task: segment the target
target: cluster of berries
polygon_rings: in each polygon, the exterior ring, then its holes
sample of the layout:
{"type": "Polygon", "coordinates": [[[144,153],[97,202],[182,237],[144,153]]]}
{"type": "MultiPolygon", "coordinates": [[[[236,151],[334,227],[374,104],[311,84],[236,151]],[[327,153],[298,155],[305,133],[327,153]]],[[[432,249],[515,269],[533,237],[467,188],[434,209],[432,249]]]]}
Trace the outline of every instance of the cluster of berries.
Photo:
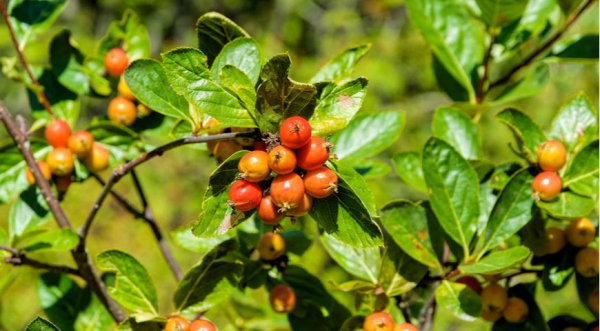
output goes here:
{"type": "Polygon", "coordinates": [[[329,158],[331,144],[316,136],[311,136],[311,128],[308,122],[302,117],[296,116],[284,120],[280,128],[280,138],[281,144],[265,151],[255,150],[243,156],[238,163],[239,174],[238,179],[230,188],[228,196],[230,205],[240,211],[247,211],[257,208],[258,217],[266,224],[277,225],[285,216],[298,217],[305,215],[310,211],[314,198],[325,198],[337,191],[338,177],[334,172],[323,166],[329,158]],[[263,189],[268,187],[268,193],[263,196],[263,189]],[[271,181],[271,172],[276,173],[271,181]]]}
{"type": "Polygon", "coordinates": [[[555,140],[552,140],[541,143],[538,147],[537,154],[538,165],[543,171],[536,176],[532,183],[533,196],[536,200],[551,201],[560,194],[562,187],[562,182],[560,176],[556,173],[566,164],[566,150],[564,146],[561,142],[555,140]]]}
{"type": "MultiPolygon", "coordinates": [[[[292,288],[284,284],[277,284],[271,289],[269,298],[271,306],[276,313],[286,314],[290,313],[295,309],[296,299],[295,293],[292,288]]],[[[285,241],[282,236],[276,233],[265,233],[258,242],[257,251],[259,252],[261,260],[272,261],[276,260],[284,254],[285,250],[285,241]]]]}
{"type": "Polygon", "coordinates": [[[183,317],[175,316],[168,319],[164,329],[166,331],[217,331],[216,327],[209,321],[201,319],[196,319],[191,323],[183,317]]]}
{"type": "Polygon", "coordinates": [[[382,312],[375,312],[366,317],[363,323],[363,330],[366,331],[419,331],[417,327],[410,323],[402,323],[396,324],[390,315],[386,313],[382,312]]]}
{"type": "Polygon", "coordinates": [[[104,59],[104,63],[106,71],[111,77],[120,77],[117,88],[118,92],[118,96],[112,99],[108,106],[107,116],[112,123],[127,126],[132,125],[136,120],[138,113],[142,116],[148,115],[152,110],[141,103],[135,104],[136,99],[127,85],[122,75],[129,63],[127,55],[121,48],[114,48],[108,51],[104,59]]]}
{"type": "MultiPolygon", "coordinates": [[[[46,127],[44,134],[46,141],[54,148],[47,156],[46,161],[38,161],[37,164],[41,171],[44,177],[49,181],[54,174],[54,181],[59,193],[64,194],[72,181],[71,175],[74,168],[74,156],[79,158],[89,171],[96,172],[103,170],[108,167],[109,157],[108,151],[101,145],[95,142],[93,136],[87,131],[77,131],[72,134],[69,124],[63,120],[55,120],[46,127]]],[[[30,169],[26,169],[26,178],[30,185],[35,184],[35,179],[30,169]]]]}

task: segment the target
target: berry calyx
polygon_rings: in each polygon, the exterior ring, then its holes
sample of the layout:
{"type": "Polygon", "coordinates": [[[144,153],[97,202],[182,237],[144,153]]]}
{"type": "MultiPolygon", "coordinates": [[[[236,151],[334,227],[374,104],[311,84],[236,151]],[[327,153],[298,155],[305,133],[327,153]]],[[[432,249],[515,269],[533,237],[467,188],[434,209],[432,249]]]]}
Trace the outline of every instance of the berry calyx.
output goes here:
{"type": "Polygon", "coordinates": [[[302,179],[297,173],[291,173],[286,175],[280,175],[274,178],[270,187],[270,192],[272,199],[276,206],[280,207],[280,212],[284,212],[298,206],[304,195],[305,191],[302,179]]]}
{"type": "Polygon", "coordinates": [[[565,235],[569,243],[574,246],[579,247],[583,247],[588,245],[595,238],[596,230],[593,224],[589,219],[584,217],[574,220],[567,226],[565,235]]]}
{"type": "Polygon", "coordinates": [[[126,53],[120,48],[114,48],[109,50],[105,56],[104,60],[104,64],[107,72],[110,76],[117,77],[123,74],[124,71],[128,65],[128,57],[126,53]]]}
{"type": "Polygon", "coordinates": [[[280,127],[280,135],[281,143],[285,146],[292,149],[296,149],[300,148],[304,146],[309,142],[311,135],[311,129],[310,125],[307,120],[299,116],[294,116],[284,120],[280,127]]]}
{"type": "Polygon", "coordinates": [[[456,283],[464,284],[476,293],[481,295],[482,289],[482,288],[479,282],[476,277],[470,276],[463,276],[454,281],[456,283]]]}
{"type": "Polygon", "coordinates": [[[529,311],[527,304],[521,299],[516,297],[510,297],[507,301],[506,307],[503,312],[503,316],[506,321],[510,323],[520,323],[524,322],[527,318],[529,311]]]}
{"type": "Polygon", "coordinates": [[[599,299],[599,291],[600,290],[596,289],[589,294],[588,299],[588,305],[592,311],[593,313],[597,315],[599,311],[599,304],[600,306],[599,299]]]}
{"type": "Polygon", "coordinates": [[[279,223],[285,216],[285,214],[278,211],[279,208],[274,204],[270,195],[267,195],[261,199],[261,201],[257,208],[257,213],[260,220],[264,223],[270,225],[275,225],[279,223]]]}
{"type": "Polygon", "coordinates": [[[363,331],[394,331],[395,324],[391,316],[385,313],[381,312],[376,312],[367,316],[364,321],[363,326],[363,331]]]}
{"type": "Polygon", "coordinates": [[[419,329],[414,325],[410,323],[400,323],[402,324],[397,324],[394,329],[394,331],[419,331],[419,329]]]}
{"type": "Polygon", "coordinates": [[[277,146],[270,151],[268,155],[268,165],[270,169],[276,173],[281,175],[288,174],[294,171],[296,167],[296,155],[294,151],[284,146],[277,146]]]}
{"type": "Polygon", "coordinates": [[[296,217],[300,217],[305,215],[309,212],[312,207],[313,203],[313,198],[309,195],[305,193],[303,197],[300,202],[299,202],[297,207],[287,210],[286,214],[289,216],[296,217]]]}
{"type": "Polygon", "coordinates": [[[50,169],[51,173],[57,176],[62,176],[71,174],[73,170],[74,166],[73,158],[72,154],[69,149],[62,147],[58,147],[51,151],[48,155],[46,161],[50,169]]]}
{"type": "Polygon", "coordinates": [[[94,139],[92,135],[87,131],[77,131],[70,136],[68,140],[68,146],[70,151],[76,156],[81,158],[87,156],[91,151],[94,143],[94,139]]]}
{"type": "Polygon", "coordinates": [[[330,156],[329,149],[332,145],[319,137],[311,137],[308,143],[301,148],[297,150],[297,165],[301,168],[308,171],[318,169],[323,166],[330,156]]]}
{"type": "Polygon", "coordinates": [[[537,149],[537,154],[538,164],[541,169],[545,171],[550,171],[555,172],[561,169],[565,165],[566,161],[566,150],[564,146],[561,142],[555,140],[552,140],[541,143],[537,149]]]}
{"type": "Polygon", "coordinates": [[[259,241],[257,248],[259,252],[262,259],[267,261],[271,261],[276,259],[280,257],[285,251],[285,241],[281,235],[274,233],[270,232],[264,234],[259,241]]]}
{"type": "Polygon", "coordinates": [[[98,142],[93,143],[91,152],[87,156],[82,159],[82,162],[90,172],[98,172],[103,170],[107,168],[109,164],[109,154],[107,150],[101,145],[98,142]]]}
{"type": "Polygon", "coordinates": [[[120,96],[118,96],[111,100],[108,106],[108,118],[112,123],[121,125],[128,126],[132,125],[135,121],[137,116],[136,106],[132,101],[120,96]]]}
{"type": "Polygon", "coordinates": [[[310,171],[305,174],[304,179],[304,185],[306,192],[310,195],[315,198],[325,198],[336,192],[337,192],[338,177],[335,173],[326,167],[322,167],[322,168],[315,170],[310,171]]]}
{"type": "Polygon", "coordinates": [[[292,312],[294,310],[296,302],[296,297],[294,292],[292,288],[286,285],[278,284],[272,288],[269,297],[270,303],[273,310],[277,313],[287,314],[292,312]]]}
{"type": "Polygon", "coordinates": [[[190,323],[185,319],[181,317],[171,317],[173,318],[169,318],[165,326],[165,331],[190,331],[190,323]]]}
{"type": "Polygon", "coordinates": [[[72,180],[71,175],[66,175],[64,176],[59,176],[54,179],[55,184],[58,192],[64,195],[67,191],[72,182],[72,180]]]}
{"type": "Polygon", "coordinates": [[[190,330],[188,331],[216,331],[216,328],[213,323],[209,322],[210,321],[199,319],[195,319],[190,326],[190,330]]]}
{"type": "Polygon", "coordinates": [[[575,267],[577,272],[584,277],[597,277],[599,270],[599,253],[597,249],[589,247],[585,247],[578,251],[575,257],[575,267]]]}
{"type": "MultiPolygon", "coordinates": [[[[51,176],[51,172],[50,168],[46,162],[44,161],[38,161],[36,162],[42,174],[46,180],[50,180],[51,176]]],[[[29,184],[32,185],[36,183],[36,181],[30,169],[28,167],[25,172],[26,176],[26,178],[29,184]]]]}
{"type": "Polygon", "coordinates": [[[127,85],[123,76],[121,76],[121,77],[118,84],[117,89],[119,96],[123,97],[131,101],[136,101],[135,97],[127,85]]]}
{"type": "Polygon", "coordinates": [[[492,283],[484,288],[481,293],[482,307],[483,311],[496,312],[501,312],[505,309],[508,300],[507,291],[502,287],[496,283],[492,283]]]}
{"type": "Polygon", "coordinates": [[[48,144],[54,147],[67,147],[69,137],[71,134],[71,130],[69,125],[66,121],[62,120],[55,120],[46,126],[44,133],[45,139],[47,140],[48,144]]]}
{"type": "Polygon", "coordinates": [[[221,141],[217,143],[214,148],[213,153],[219,164],[223,162],[229,157],[242,149],[240,145],[233,141],[221,141]]]}
{"type": "Polygon", "coordinates": [[[551,227],[546,229],[546,239],[545,250],[546,254],[555,254],[559,252],[565,245],[565,235],[563,230],[555,227],[551,227]]]}
{"type": "Polygon", "coordinates": [[[240,160],[238,164],[238,169],[240,173],[239,177],[250,182],[259,182],[263,180],[269,176],[270,170],[268,165],[268,161],[269,157],[267,153],[262,151],[253,151],[244,155],[240,160]]]}
{"type": "Polygon", "coordinates": [[[256,184],[248,181],[242,180],[237,180],[231,187],[228,193],[229,205],[237,210],[242,211],[248,211],[257,207],[260,202],[262,198],[262,191],[260,187],[256,184]]]}
{"type": "Polygon", "coordinates": [[[556,173],[548,171],[546,171],[539,174],[534,178],[532,183],[533,197],[537,200],[549,201],[554,199],[561,192],[562,184],[560,177],[556,173]]]}

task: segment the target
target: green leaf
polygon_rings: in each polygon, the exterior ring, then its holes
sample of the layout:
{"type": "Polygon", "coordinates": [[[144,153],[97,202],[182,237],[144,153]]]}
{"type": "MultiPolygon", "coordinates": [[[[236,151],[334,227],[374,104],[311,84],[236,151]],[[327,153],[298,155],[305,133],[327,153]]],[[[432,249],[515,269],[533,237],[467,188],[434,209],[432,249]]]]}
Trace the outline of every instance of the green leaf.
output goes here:
{"type": "Polygon", "coordinates": [[[312,128],[312,135],[327,136],[348,126],[350,121],[361,107],[367,90],[368,80],[364,77],[359,78],[334,87],[327,95],[323,97],[323,93],[320,94],[319,101],[309,122],[312,128]]]}
{"type": "Polygon", "coordinates": [[[516,297],[520,298],[527,304],[529,311],[528,317],[526,321],[522,323],[510,323],[502,318],[493,324],[492,331],[514,331],[512,330],[533,331],[548,330],[546,320],[537,304],[533,294],[528,289],[532,284],[518,284],[508,289],[508,297],[516,297]]]}
{"type": "MultiPolygon", "coordinates": [[[[25,190],[30,187],[25,177],[25,170],[27,166],[18,148],[11,139],[0,142],[0,204],[6,203],[25,190]]],[[[47,144],[45,140],[32,137],[30,139],[30,148],[33,154],[36,159],[45,159],[47,154],[52,149],[47,144]]]]}
{"type": "Polygon", "coordinates": [[[391,170],[391,167],[387,163],[374,159],[367,159],[350,157],[344,159],[342,162],[350,166],[358,173],[366,179],[373,179],[385,177],[391,170]]]}
{"type": "Polygon", "coordinates": [[[281,234],[285,241],[286,245],[285,249],[287,254],[291,253],[296,255],[301,256],[309,249],[312,243],[312,237],[308,235],[302,231],[293,230],[281,233],[281,234]]]}
{"type": "Polygon", "coordinates": [[[470,274],[497,274],[522,263],[529,257],[530,251],[527,247],[521,246],[517,246],[501,251],[494,251],[477,262],[467,265],[463,265],[458,268],[463,272],[470,274]]]}
{"type": "Polygon", "coordinates": [[[466,159],[478,159],[482,157],[481,139],[480,139],[478,127],[472,122],[470,118],[459,109],[455,108],[448,108],[442,107],[437,109],[433,117],[432,128],[433,135],[448,142],[452,146],[466,159]]]}
{"type": "Polygon", "coordinates": [[[528,97],[536,94],[542,90],[549,80],[550,73],[549,72],[549,67],[545,62],[541,62],[531,69],[531,72],[527,73],[526,76],[515,82],[505,87],[494,100],[494,104],[498,104],[505,103],[528,97]]]}
{"type": "Polygon", "coordinates": [[[231,65],[242,71],[251,81],[254,85],[258,80],[261,67],[261,52],[258,44],[253,38],[238,38],[231,41],[225,45],[212,64],[211,68],[213,81],[220,83],[219,74],[222,68],[226,65],[231,65]]]}
{"type": "MultiPolygon", "coordinates": [[[[309,119],[315,110],[316,102],[316,89],[314,85],[298,83],[288,78],[291,62],[288,53],[275,55],[265,64],[261,70],[259,79],[256,86],[257,95],[256,108],[256,115],[260,129],[264,132],[278,132],[281,122],[286,118],[294,116],[299,116],[309,119]]],[[[315,134],[314,128],[313,126],[313,134],[315,134]]]]}
{"type": "Polygon", "coordinates": [[[208,68],[206,55],[194,48],[188,47],[183,47],[181,48],[177,48],[162,54],[163,64],[169,81],[173,89],[178,93],[184,95],[190,82],[202,79],[210,79],[211,75],[210,71],[208,68]]]}
{"type": "Polygon", "coordinates": [[[418,28],[431,48],[436,57],[452,77],[463,87],[468,91],[469,100],[475,100],[475,95],[471,79],[483,58],[484,49],[484,35],[477,23],[471,16],[465,3],[459,0],[442,1],[432,0],[408,0],[406,4],[411,23],[418,28]]]}
{"type": "Polygon", "coordinates": [[[408,184],[417,189],[424,192],[427,192],[427,185],[424,178],[421,160],[421,155],[417,152],[404,152],[395,156],[392,160],[395,166],[396,172],[401,179],[408,184]]]}
{"type": "Polygon", "coordinates": [[[504,45],[506,48],[507,56],[512,56],[520,53],[516,52],[527,43],[525,42],[536,37],[540,34],[544,32],[548,25],[552,25],[551,18],[554,11],[557,7],[556,1],[551,0],[529,0],[525,9],[520,19],[509,26],[502,29],[496,39],[496,43],[504,45]]]}
{"type": "Polygon", "coordinates": [[[168,77],[163,67],[159,62],[154,60],[145,59],[132,62],[125,71],[124,75],[126,83],[132,92],[139,101],[152,109],[166,116],[185,119],[192,121],[190,117],[188,104],[184,98],[175,92],[169,83],[168,77]]]}
{"type": "Polygon", "coordinates": [[[331,281],[330,282],[333,287],[338,290],[345,292],[362,292],[367,293],[376,291],[377,284],[376,283],[360,280],[351,280],[353,281],[348,281],[341,284],[337,284],[331,281]]]}
{"type": "Polygon", "coordinates": [[[40,227],[48,221],[50,213],[49,208],[40,193],[39,195],[36,186],[31,186],[28,190],[24,191],[11,207],[8,219],[8,227],[11,246],[15,244],[19,239],[26,236],[27,234],[39,231],[40,227]]]}
{"type": "Polygon", "coordinates": [[[392,240],[386,240],[386,243],[380,270],[378,283],[385,290],[385,294],[390,297],[405,293],[415,288],[427,272],[428,268],[416,260],[412,258],[407,254],[392,240]]]}
{"type": "Polygon", "coordinates": [[[481,254],[499,245],[516,233],[533,218],[533,212],[534,200],[532,196],[531,184],[533,180],[533,176],[528,168],[524,168],[513,175],[513,176],[503,189],[497,199],[489,218],[485,232],[485,242],[481,250],[481,254]]]}
{"type": "Polygon", "coordinates": [[[530,117],[516,109],[512,108],[509,108],[502,111],[495,116],[497,120],[507,125],[512,132],[519,145],[521,151],[530,163],[536,163],[537,159],[536,154],[539,144],[547,140],[541,129],[530,117]]]}
{"type": "Polygon", "coordinates": [[[463,248],[465,257],[468,256],[470,242],[477,229],[477,221],[479,214],[479,182],[476,173],[466,160],[445,141],[432,137],[427,143],[423,151],[423,166],[424,176],[428,187],[431,205],[433,210],[445,232],[463,248]]]}
{"type": "Polygon", "coordinates": [[[467,286],[463,284],[450,282],[444,279],[435,290],[435,297],[437,305],[444,310],[465,321],[474,321],[480,316],[482,307],[481,297],[467,286]]]}
{"type": "Polygon", "coordinates": [[[27,326],[26,331],[60,331],[60,329],[50,322],[38,316],[27,326]]]}
{"type": "Polygon", "coordinates": [[[50,47],[50,62],[52,66],[52,70],[60,83],[72,91],[78,94],[88,94],[90,91],[90,79],[83,68],[84,56],[71,39],[71,33],[67,30],[63,30],[53,38],[50,47]]]}
{"type": "Polygon", "coordinates": [[[541,277],[543,286],[546,291],[557,291],[565,287],[575,272],[574,263],[574,256],[576,255],[578,248],[568,245],[563,249],[554,255],[548,255],[544,257],[544,268],[541,277]]]}
{"type": "Polygon", "coordinates": [[[520,18],[527,6],[528,1],[516,0],[475,0],[481,10],[483,19],[486,24],[491,27],[503,27],[520,18]]]}
{"type": "Polygon", "coordinates": [[[397,245],[401,247],[403,251],[419,262],[424,264],[431,268],[443,270],[432,245],[426,212],[424,208],[418,205],[405,200],[393,202],[385,206],[381,212],[381,221],[387,232],[397,245]]]}
{"type": "Polygon", "coordinates": [[[599,187],[599,171],[598,167],[599,161],[599,141],[595,140],[576,154],[563,180],[563,186],[568,188],[578,194],[590,197],[594,197],[598,195],[599,187]]]}
{"type": "Polygon", "coordinates": [[[340,160],[349,157],[367,158],[376,155],[389,147],[399,138],[405,123],[405,113],[401,112],[397,112],[387,111],[357,116],[351,120],[346,128],[335,133],[330,141],[335,145],[333,151],[340,160]]]}
{"type": "Polygon", "coordinates": [[[324,247],[331,258],[341,267],[353,276],[372,282],[373,284],[377,284],[378,268],[381,260],[379,248],[380,247],[358,248],[350,246],[325,233],[320,236],[320,237],[324,247]]]}
{"type": "MultiPolygon", "coordinates": [[[[108,121],[101,121],[93,120],[86,129],[94,138],[95,142],[100,143],[103,147],[107,149],[110,155],[109,162],[112,167],[129,160],[136,158],[140,153],[144,151],[144,146],[140,140],[140,136],[128,128],[120,125],[116,125],[108,121]]],[[[76,168],[78,163],[76,162],[76,168]]]]}
{"type": "Polygon", "coordinates": [[[96,259],[98,268],[104,271],[116,273],[116,285],[107,289],[112,298],[121,305],[133,311],[137,321],[149,320],[158,315],[158,303],[157,292],[152,279],[145,268],[133,257],[123,252],[116,250],[111,250],[100,253],[96,259]]]}
{"type": "Polygon", "coordinates": [[[8,2],[7,13],[8,11],[8,18],[13,29],[16,37],[20,45],[20,49],[24,49],[27,42],[35,37],[39,34],[49,29],[65,7],[68,0],[13,0],[8,2]]]}
{"type": "Polygon", "coordinates": [[[596,111],[590,101],[582,92],[566,102],[555,116],[550,127],[549,137],[561,141],[570,152],[584,146],[590,141],[597,137],[598,125],[596,111]]]}
{"type": "MultiPolygon", "coordinates": [[[[114,330],[114,321],[108,311],[95,295],[91,295],[90,303],[84,309],[79,312],[75,321],[74,327],[76,331],[107,331],[114,330]]],[[[91,290],[87,289],[87,291],[91,293],[91,290]]]]}
{"type": "MultiPolygon", "coordinates": [[[[136,13],[130,9],[126,9],[123,13],[122,20],[111,22],[106,34],[102,39],[96,50],[94,60],[102,62],[107,52],[113,48],[122,48],[126,53],[130,63],[138,59],[150,57],[150,39],[146,28],[142,23],[136,13]]],[[[105,67],[101,66],[103,72],[105,67]]]]}
{"type": "Polygon", "coordinates": [[[190,225],[178,228],[172,232],[171,231],[171,236],[175,244],[192,252],[203,254],[205,254],[212,249],[212,248],[226,240],[231,238],[231,234],[227,233],[222,235],[210,238],[199,238],[195,236],[192,232],[192,226],[188,226],[190,225]]]}
{"type": "Polygon", "coordinates": [[[549,213],[552,217],[560,219],[572,219],[584,217],[590,214],[596,206],[596,202],[591,198],[580,196],[570,192],[561,192],[557,199],[547,202],[542,200],[536,202],[537,206],[549,213]]]}
{"type": "Polygon", "coordinates": [[[251,113],[254,113],[254,109],[257,97],[254,89],[254,85],[248,76],[236,67],[229,65],[225,65],[219,73],[219,77],[220,85],[227,91],[238,98],[243,106],[251,113]]]}
{"type": "Polygon", "coordinates": [[[568,16],[570,14],[576,10],[582,4],[584,0],[557,0],[558,3],[560,7],[564,14],[568,16]]]}
{"type": "Polygon", "coordinates": [[[174,294],[173,301],[178,311],[188,313],[198,313],[207,311],[228,298],[237,287],[241,279],[243,266],[242,263],[218,261],[239,247],[237,243],[233,238],[220,244],[214,248],[204,256],[200,263],[190,269],[183,277],[177,286],[174,294]]]}
{"type": "Polygon", "coordinates": [[[432,66],[435,76],[437,82],[440,87],[453,101],[462,102],[468,102],[470,97],[469,93],[473,93],[471,91],[461,85],[444,66],[434,53],[433,55],[432,62],[432,66]]]}
{"type": "Polygon", "coordinates": [[[41,306],[45,313],[53,323],[63,331],[74,330],[73,325],[80,311],[85,308],[91,297],[91,292],[85,293],[77,284],[76,282],[64,274],[54,273],[44,273],[37,278],[37,295],[41,306]]]}
{"type": "Polygon", "coordinates": [[[201,16],[196,23],[196,29],[198,38],[199,48],[203,53],[207,55],[208,63],[212,64],[225,45],[236,38],[245,37],[250,37],[248,33],[222,14],[214,12],[210,12],[201,16]]]}
{"type": "Polygon", "coordinates": [[[600,56],[599,51],[599,34],[587,34],[589,35],[579,36],[570,41],[558,49],[554,49],[549,56],[560,61],[584,61],[597,62],[600,56]]]}
{"type": "MultiPolygon", "coordinates": [[[[72,127],[74,127],[80,112],[80,102],[76,94],[68,89],[59,82],[55,74],[48,68],[43,70],[34,70],[34,75],[39,83],[44,87],[44,93],[51,107],[51,109],[57,118],[66,120],[72,127]]],[[[50,116],[43,106],[39,102],[36,94],[28,89],[29,102],[34,120],[41,120],[50,121],[50,116]]]]}
{"type": "Polygon", "coordinates": [[[25,242],[19,245],[22,250],[26,252],[36,252],[59,251],[67,251],[76,247],[79,242],[79,237],[76,233],[69,229],[57,229],[44,232],[27,239],[25,242]]]}
{"type": "Polygon", "coordinates": [[[330,60],[311,78],[310,83],[314,83],[322,81],[331,81],[336,82],[349,77],[359,60],[367,54],[371,48],[371,44],[367,43],[351,47],[343,51],[338,55],[330,60]]]}
{"type": "Polygon", "coordinates": [[[535,256],[542,256],[546,254],[546,236],[545,221],[542,216],[540,211],[537,207],[532,219],[518,232],[522,240],[522,244],[529,248],[535,256]]]}

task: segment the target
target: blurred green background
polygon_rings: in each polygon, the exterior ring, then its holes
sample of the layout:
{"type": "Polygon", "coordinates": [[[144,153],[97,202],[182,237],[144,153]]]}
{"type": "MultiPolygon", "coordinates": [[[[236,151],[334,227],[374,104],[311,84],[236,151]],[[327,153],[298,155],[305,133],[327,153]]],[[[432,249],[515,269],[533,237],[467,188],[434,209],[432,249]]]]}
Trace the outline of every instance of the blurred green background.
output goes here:
{"type": "MultiPolygon", "coordinates": [[[[362,111],[371,112],[390,110],[406,112],[407,123],[401,138],[378,158],[391,164],[388,159],[402,150],[420,150],[430,134],[430,122],[435,108],[452,102],[437,86],[431,66],[431,53],[425,41],[410,23],[402,0],[222,0],[178,0],[174,1],[138,0],[71,0],[53,28],[27,47],[26,54],[30,62],[36,64],[46,64],[48,47],[52,36],[64,28],[70,29],[84,52],[95,48],[96,42],[105,32],[110,22],[121,17],[123,10],[129,7],[138,13],[150,33],[153,57],[176,46],[194,46],[196,42],[194,27],[196,19],[206,11],[218,11],[229,17],[251,34],[262,46],[266,58],[281,52],[290,52],[293,61],[291,77],[299,81],[307,81],[319,67],[345,47],[365,42],[374,43],[371,52],[358,65],[354,75],[370,78],[369,90],[362,111]]],[[[155,215],[165,233],[194,221],[198,215],[208,176],[217,163],[204,152],[186,146],[141,166],[138,171],[155,215]]],[[[171,298],[175,282],[157,247],[150,230],[143,222],[134,219],[110,198],[96,219],[88,245],[92,257],[108,248],[122,249],[137,258],[149,271],[158,286],[161,311],[166,314],[172,310],[171,298]]],[[[526,112],[545,128],[560,104],[579,91],[584,91],[598,108],[598,62],[578,64],[552,62],[550,66],[551,79],[541,93],[512,104],[526,112]]],[[[37,300],[35,282],[39,271],[0,265],[0,274],[9,273],[14,275],[11,282],[0,285],[0,330],[20,330],[41,311],[37,300]]],[[[492,118],[499,109],[490,109],[484,115],[480,124],[486,157],[496,163],[515,159],[507,145],[512,139],[508,130],[492,118]]],[[[566,288],[550,294],[537,291],[541,307],[547,319],[567,311],[588,321],[594,318],[578,301],[573,283],[566,288]]],[[[294,261],[317,275],[331,289],[326,280],[345,281],[351,277],[329,259],[317,240],[301,260],[294,261]]],[[[96,182],[91,180],[72,186],[63,205],[73,224],[81,224],[100,188],[96,182]]],[[[385,178],[369,181],[379,207],[396,198],[420,199],[424,197],[402,183],[393,171],[385,178]]],[[[11,110],[28,114],[28,104],[25,88],[0,75],[0,97],[11,110]]],[[[565,35],[572,36],[598,32],[598,5],[594,4],[565,35]]],[[[486,330],[491,325],[481,322],[470,324],[452,319],[442,312],[437,313],[434,330],[486,330]]],[[[79,126],[83,128],[92,117],[104,113],[108,100],[84,98],[79,126]]],[[[234,330],[233,324],[241,322],[226,305],[207,314],[224,330],[234,330]]],[[[198,262],[200,256],[176,246],[168,239],[177,260],[184,270],[198,262]]],[[[0,28],[0,56],[14,56],[6,28],[3,24],[0,28]]],[[[126,178],[115,187],[117,191],[137,202],[131,181],[126,178]]],[[[51,259],[57,263],[71,263],[68,254],[56,255],[46,254],[43,258],[51,259]]],[[[9,206],[0,206],[0,226],[6,227],[9,206]]],[[[351,307],[352,297],[338,292],[332,293],[351,307]]],[[[266,299],[266,291],[261,290],[252,292],[254,298],[266,299]]],[[[302,226],[316,234],[315,226],[309,219],[302,226]]],[[[282,330],[286,329],[285,317],[273,317],[281,322],[282,330]]],[[[2,127],[0,136],[6,136],[2,127]]]]}

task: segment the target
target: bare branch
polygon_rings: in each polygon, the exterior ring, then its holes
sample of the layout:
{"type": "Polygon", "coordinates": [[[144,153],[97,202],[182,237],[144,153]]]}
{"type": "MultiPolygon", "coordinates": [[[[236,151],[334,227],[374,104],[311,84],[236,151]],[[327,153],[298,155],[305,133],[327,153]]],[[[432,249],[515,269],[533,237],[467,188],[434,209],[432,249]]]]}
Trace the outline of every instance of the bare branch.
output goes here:
{"type": "Polygon", "coordinates": [[[53,265],[29,258],[23,254],[18,253],[10,257],[5,258],[5,262],[11,264],[15,266],[28,266],[33,268],[42,269],[55,272],[69,274],[81,277],[80,276],[79,270],[67,266],[57,265],[53,265]]]}

